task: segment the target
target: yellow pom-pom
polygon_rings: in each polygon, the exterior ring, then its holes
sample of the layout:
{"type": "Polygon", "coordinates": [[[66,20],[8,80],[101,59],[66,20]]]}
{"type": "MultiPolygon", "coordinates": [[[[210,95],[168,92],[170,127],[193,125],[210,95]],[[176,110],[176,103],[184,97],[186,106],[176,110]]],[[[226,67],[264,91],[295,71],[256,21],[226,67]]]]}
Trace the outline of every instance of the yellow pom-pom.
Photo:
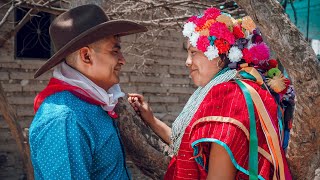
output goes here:
{"type": "Polygon", "coordinates": [[[255,24],[251,18],[250,16],[247,16],[243,18],[242,21],[242,27],[244,28],[252,33],[255,28],[256,30],[256,26],[255,24]]]}
{"type": "Polygon", "coordinates": [[[286,84],[285,82],[286,78],[280,73],[281,74],[278,74],[274,76],[272,77],[274,78],[267,78],[267,83],[269,87],[270,85],[270,88],[274,90],[276,93],[280,93],[282,91],[286,88],[286,84]]]}
{"type": "Polygon", "coordinates": [[[233,26],[233,22],[230,16],[223,14],[219,15],[216,19],[216,21],[223,23],[224,23],[228,26],[226,27],[232,27],[233,26]]]}

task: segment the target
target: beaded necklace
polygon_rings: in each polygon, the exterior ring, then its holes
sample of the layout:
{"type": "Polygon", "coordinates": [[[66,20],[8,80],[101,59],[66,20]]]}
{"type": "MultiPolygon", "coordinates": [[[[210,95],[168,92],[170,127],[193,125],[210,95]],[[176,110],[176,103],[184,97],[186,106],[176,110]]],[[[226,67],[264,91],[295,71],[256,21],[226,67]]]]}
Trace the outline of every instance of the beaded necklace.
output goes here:
{"type": "Polygon", "coordinates": [[[183,136],[186,128],[189,124],[193,116],[196,112],[201,103],[211,88],[216,85],[221,83],[226,82],[236,77],[237,71],[235,70],[230,70],[229,68],[225,68],[217,73],[215,76],[206,86],[202,87],[198,87],[197,89],[191,96],[181,112],[172,125],[172,136],[171,134],[172,146],[174,155],[177,155],[181,142],[183,136]]]}

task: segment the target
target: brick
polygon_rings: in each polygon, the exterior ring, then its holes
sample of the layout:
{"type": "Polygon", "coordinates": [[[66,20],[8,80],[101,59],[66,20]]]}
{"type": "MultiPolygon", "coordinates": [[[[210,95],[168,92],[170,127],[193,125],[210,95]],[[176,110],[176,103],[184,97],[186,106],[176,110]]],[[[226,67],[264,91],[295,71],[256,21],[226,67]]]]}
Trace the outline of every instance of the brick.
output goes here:
{"type": "Polygon", "coordinates": [[[137,66],[133,64],[128,64],[130,63],[127,64],[123,66],[122,65],[121,72],[138,72],[137,66]]]}
{"type": "Polygon", "coordinates": [[[181,75],[189,75],[189,72],[187,68],[186,67],[178,66],[170,66],[169,68],[169,72],[170,74],[181,75]]]}
{"type": "Polygon", "coordinates": [[[7,72],[0,72],[0,80],[9,80],[9,73],[7,72]]]}
{"type": "Polygon", "coordinates": [[[163,84],[190,84],[190,78],[186,77],[187,78],[163,78],[162,81],[163,84]]]}
{"type": "Polygon", "coordinates": [[[29,84],[23,87],[22,88],[24,92],[39,92],[43,90],[46,86],[46,84],[29,84]]]}
{"type": "Polygon", "coordinates": [[[167,74],[169,72],[168,68],[169,70],[168,66],[165,66],[155,65],[153,66],[146,66],[142,68],[140,68],[140,72],[147,73],[163,74],[167,74]]]}
{"type": "Polygon", "coordinates": [[[186,61],[187,55],[187,51],[182,48],[182,46],[178,46],[181,48],[175,48],[175,50],[170,49],[162,48],[163,47],[154,49],[151,53],[151,55],[153,55],[165,58],[171,59],[172,61],[177,59],[186,61]]]}
{"type": "MultiPolygon", "coordinates": [[[[15,141],[10,141],[4,144],[0,144],[0,147],[1,151],[8,152],[13,152],[17,151],[17,147],[18,148],[15,141]]],[[[8,165],[10,162],[11,161],[9,157],[7,157],[6,165],[8,165]]],[[[5,154],[1,153],[0,152],[0,156],[5,154]]],[[[10,156],[12,157],[11,153],[10,156]]]]}
{"type": "MultiPolygon", "coordinates": [[[[154,113],[160,113],[167,112],[166,106],[164,104],[154,103],[150,103],[150,105],[154,113]]],[[[155,116],[159,118],[161,117],[157,116],[155,116]]]]}
{"type": "MultiPolygon", "coordinates": [[[[11,142],[15,140],[14,139],[9,129],[5,128],[1,128],[0,131],[0,135],[1,139],[0,137],[0,142],[11,142]]],[[[0,143],[1,144],[3,143],[0,143]]]]}
{"type": "Polygon", "coordinates": [[[159,120],[163,120],[161,119],[167,115],[167,111],[161,111],[157,113],[154,113],[154,116],[158,118],[159,120]]]}
{"type": "Polygon", "coordinates": [[[169,104],[171,105],[167,105],[168,112],[176,112],[180,113],[182,110],[185,104],[169,104]]]}
{"type": "Polygon", "coordinates": [[[0,67],[5,68],[15,68],[16,69],[20,68],[20,65],[16,63],[8,62],[1,62],[2,61],[4,60],[2,59],[3,57],[1,57],[0,61],[1,63],[0,63],[0,67]]]}
{"type": "Polygon", "coordinates": [[[158,77],[152,76],[154,77],[148,77],[141,75],[139,76],[130,76],[130,82],[143,82],[148,83],[146,82],[154,83],[158,83],[162,82],[162,79],[158,77]]]}
{"type": "Polygon", "coordinates": [[[37,60],[29,59],[27,60],[23,60],[19,61],[20,66],[25,69],[29,69],[34,70],[39,69],[45,62],[45,60],[37,60]]]}
{"type": "Polygon", "coordinates": [[[124,75],[120,76],[120,83],[128,83],[129,81],[129,77],[127,76],[122,76],[124,75]]]}
{"type": "Polygon", "coordinates": [[[179,99],[178,97],[168,96],[152,96],[149,98],[149,102],[156,103],[154,102],[160,103],[158,102],[162,103],[160,102],[167,103],[176,103],[180,100],[179,99]]]}
{"type": "Polygon", "coordinates": [[[185,65],[185,59],[182,60],[178,59],[171,59],[157,58],[157,61],[156,62],[160,65],[166,65],[173,66],[171,65],[178,66],[182,66],[186,68],[185,65]]]}
{"type": "Polygon", "coordinates": [[[125,60],[126,58],[127,63],[132,64],[136,64],[141,65],[139,64],[153,65],[155,62],[155,60],[151,58],[143,57],[136,56],[132,56],[124,54],[125,60]]]}
{"type": "Polygon", "coordinates": [[[153,43],[153,46],[160,46],[164,47],[162,46],[166,47],[177,48],[181,46],[182,46],[183,42],[179,41],[173,41],[167,40],[157,39],[155,43],[153,43]]]}
{"type": "MultiPolygon", "coordinates": [[[[49,80],[52,76],[52,74],[53,70],[49,70],[49,71],[45,73],[38,77],[37,76],[37,80],[49,80]]],[[[33,76],[35,73],[36,72],[33,72],[33,76]]],[[[33,77],[32,75],[32,79],[35,79],[33,77]]]]}
{"type": "MultiPolygon", "coordinates": [[[[28,128],[29,128],[33,119],[34,115],[34,114],[31,116],[25,116],[20,119],[19,123],[21,127],[25,132],[27,127],[28,128]]],[[[32,111],[33,113],[33,108],[32,111]]]]}
{"type": "Polygon", "coordinates": [[[22,96],[15,96],[13,97],[8,97],[8,100],[10,104],[23,105],[33,105],[34,98],[35,98],[34,96],[30,97],[22,96]]]}
{"type": "Polygon", "coordinates": [[[138,87],[138,92],[143,93],[165,93],[167,92],[167,88],[163,87],[159,87],[145,86],[142,86],[138,87]]]}
{"type": "Polygon", "coordinates": [[[169,89],[169,93],[184,94],[189,94],[191,95],[195,90],[194,88],[188,87],[170,87],[169,89]]]}
{"type": "Polygon", "coordinates": [[[121,90],[125,93],[136,93],[137,91],[137,87],[135,86],[131,86],[121,85],[121,90]]]}
{"type": "Polygon", "coordinates": [[[34,112],[33,107],[32,105],[28,106],[25,105],[21,106],[23,105],[18,105],[16,109],[17,111],[17,115],[20,116],[34,116],[34,112]]]}
{"type": "Polygon", "coordinates": [[[10,79],[15,79],[19,80],[28,79],[33,79],[33,77],[34,73],[32,72],[11,72],[10,75],[10,79]]]}
{"type": "Polygon", "coordinates": [[[3,90],[6,92],[21,92],[22,90],[22,86],[19,84],[2,84],[3,90]]]}
{"type": "Polygon", "coordinates": [[[172,122],[176,119],[177,115],[176,115],[169,113],[161,119],[163,121],[167,124],[172,124],[172,122]]]}

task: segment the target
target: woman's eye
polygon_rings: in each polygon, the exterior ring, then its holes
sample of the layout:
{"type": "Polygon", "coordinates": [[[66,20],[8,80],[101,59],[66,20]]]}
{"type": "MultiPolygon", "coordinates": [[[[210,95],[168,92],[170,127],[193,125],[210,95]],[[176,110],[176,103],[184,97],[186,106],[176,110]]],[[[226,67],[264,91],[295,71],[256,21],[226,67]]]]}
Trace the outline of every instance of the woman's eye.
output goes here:
{"type": "Polygon", "coordinates": [[[195,55],[197,52],[195,51],[191,51],[191,55],[195,55]]]}

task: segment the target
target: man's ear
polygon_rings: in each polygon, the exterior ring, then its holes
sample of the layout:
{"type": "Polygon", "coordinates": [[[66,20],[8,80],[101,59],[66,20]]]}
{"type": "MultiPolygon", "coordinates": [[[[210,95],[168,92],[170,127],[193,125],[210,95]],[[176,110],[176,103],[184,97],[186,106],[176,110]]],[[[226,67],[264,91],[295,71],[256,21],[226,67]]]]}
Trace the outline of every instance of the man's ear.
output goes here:
{"type": "Polygon", "coordinates": [[[92,63],[91,59],[91,55],[92,53],[91,49],[87,47],[84,47],[80,49],[79,52],[81,61],[87,64],[91,64],[92,63]]]}

